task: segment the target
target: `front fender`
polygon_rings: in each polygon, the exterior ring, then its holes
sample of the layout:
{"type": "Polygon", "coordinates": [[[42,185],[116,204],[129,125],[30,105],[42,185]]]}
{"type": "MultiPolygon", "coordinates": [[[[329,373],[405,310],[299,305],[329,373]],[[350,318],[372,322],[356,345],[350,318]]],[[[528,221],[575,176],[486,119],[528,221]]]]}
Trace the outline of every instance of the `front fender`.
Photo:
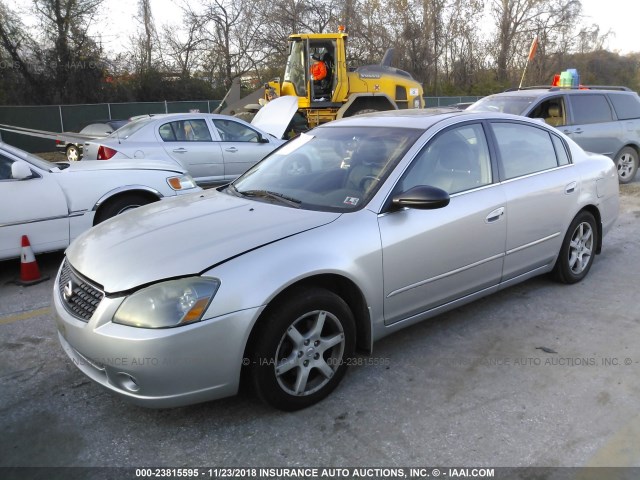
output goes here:
{"type": "Polygon", "coordinates": [[[345,214],[333,222],[278,241],[241,255],[207,271],[203,275],[219,278],[221,285],[204,318],[211,318],[242,310],[266,306],[288,288],[316,276],[335,275],[343,277],[353,283],[361,292],[369,312],[371,332],[378,325],[383,326],[383,302],[382,257],[380,238],[376,213],[366,210],[345,214]]]}

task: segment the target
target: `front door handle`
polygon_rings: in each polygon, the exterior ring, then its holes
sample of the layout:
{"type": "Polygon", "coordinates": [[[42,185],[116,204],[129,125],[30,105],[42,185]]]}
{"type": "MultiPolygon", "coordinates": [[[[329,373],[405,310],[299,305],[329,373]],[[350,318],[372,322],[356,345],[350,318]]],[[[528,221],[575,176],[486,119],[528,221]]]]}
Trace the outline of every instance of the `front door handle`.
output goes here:
{"type": "Polygon", "coordinates": [[[174,149],[173,152],[176,153],[186,153],[187,151],[187,149],[182,147],[180,148],[174,149]]]}
{"type": "Polygon", "coordinates": [[[503,207],[499,207],[488,214],[484,221],[487,223],[491,223],[496,221],[500,219],[504,214],[505,208],[503,207]]]}
{"type": "Polygon", "coordinates": [[[235,147],[228,147],[230,148],[225,148],[225,151],[233,153],[237,152],[239,150],[235,147]]]}

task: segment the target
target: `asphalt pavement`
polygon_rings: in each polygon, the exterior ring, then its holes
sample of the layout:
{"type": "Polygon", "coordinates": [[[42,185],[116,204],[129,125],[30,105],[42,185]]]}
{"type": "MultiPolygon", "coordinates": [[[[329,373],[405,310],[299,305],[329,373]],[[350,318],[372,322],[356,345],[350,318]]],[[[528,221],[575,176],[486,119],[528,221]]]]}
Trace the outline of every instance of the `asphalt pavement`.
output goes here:
{"type": "Polygon", "coordinates": [[[111,466],[324,467],[449,465],[487,467],[516,466],[640,466],[640,312],[638,294],[640,283],[640,190],[638,181],[622,188],[620,216],[585,281],[572,286],[559,285],[546,277],[536,278],[388,337],[375,345],[372,358],[351,369],[337,390],[319,405],[292,414],[275,411],[244,392],[235,397],[182,408],[154,411],[131,405],[88,380],[65,355],[58,342],[51,310],[53,278],[63,254],[38,255],[39,266],[51,279],[36,286],[23,287],[9,283],[19,272],[18,261],[0,262],[0,466],[111,466]]]}

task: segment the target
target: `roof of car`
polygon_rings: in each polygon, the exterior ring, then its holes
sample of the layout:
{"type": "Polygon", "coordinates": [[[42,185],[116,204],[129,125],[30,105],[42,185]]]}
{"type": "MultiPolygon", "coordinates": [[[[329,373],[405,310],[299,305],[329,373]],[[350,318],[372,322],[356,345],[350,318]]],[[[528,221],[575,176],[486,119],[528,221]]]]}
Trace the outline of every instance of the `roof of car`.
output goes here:
{"type": "Polygon", "coordinates": [[[615,92],[632,94],[636,93],[626,87],[616,86],[593,86],[578,88],[548,87],[527,87],[519,89],[508,90],[494,94],[492,95],[507,96],[536,97],[547,94],[552,95],[556,95],[560,93],[585,94],[593,94],[607,92],[615,92]]]}
{"type": "Polygon", "coordinates": [[[479,111],[460,110],[453,108],[427,108],[420,109],[395,110],[376,112],[348,117],[322,125],[317,128],[330,128],[336,126],[345,127],[350,126],[363,127],[417,128],[426,130],[439,123],[456,118],[461,120],[478,121],[487,119],[492,120],[511,120],[519,122],[535,123],[545,126],[546,124],[536,119],[532,119],[518,115],[508,113],[479,111]]]}
{"type": "Polygon", "coordinates": [[[465,110],[460,110],[453,108],[439,107],[437,108],[394,110],[375,112],[348,117],[325,124],[328,126],[334,126],[339,124],[341,126],[385,126],[401,128],[420,128],[425,129],[439,122],[455,117],[465,116],[470,119],[485,118],[488,116],[494,117],[523,119],[520,117],[503,114],[489,114],[486,112],[469,112],[465,110]]]}

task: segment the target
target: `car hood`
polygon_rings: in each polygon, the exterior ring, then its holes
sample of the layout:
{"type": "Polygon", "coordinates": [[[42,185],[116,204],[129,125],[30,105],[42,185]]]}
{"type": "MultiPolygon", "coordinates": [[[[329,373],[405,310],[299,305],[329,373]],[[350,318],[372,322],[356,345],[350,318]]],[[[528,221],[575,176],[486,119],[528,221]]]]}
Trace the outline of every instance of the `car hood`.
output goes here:
{"type": "Polygon", "coordinates": [[[70,162],[68,167],[60,168],[60,171],[65,172],[117,170],[163,170],[168,172],[185,173],[184,169],[173,162],[158,160],[136,159],[133,161],[129,159],[121,160],[70,162]]]}
{"type": "Polygon", "coordinates": [[[213,190],[170,199],[142,207],[99,224],[77,238],[66,251],[70,263],[78,272],[101,285],[107,293],[121,292],[164,279],[197,274],[231,258],[298,233],[324,225],[340,217],[339,213],[308,211],[236,197],[213,190]]]}
{"type": "Polygon", "coordinates": [[[259,110],[251,123],[262,130],[267,132],[279,139],[283,136],[291,120],[298,109],[298,97],[292,96],[283,96],[272,100],[259,110]]]}

